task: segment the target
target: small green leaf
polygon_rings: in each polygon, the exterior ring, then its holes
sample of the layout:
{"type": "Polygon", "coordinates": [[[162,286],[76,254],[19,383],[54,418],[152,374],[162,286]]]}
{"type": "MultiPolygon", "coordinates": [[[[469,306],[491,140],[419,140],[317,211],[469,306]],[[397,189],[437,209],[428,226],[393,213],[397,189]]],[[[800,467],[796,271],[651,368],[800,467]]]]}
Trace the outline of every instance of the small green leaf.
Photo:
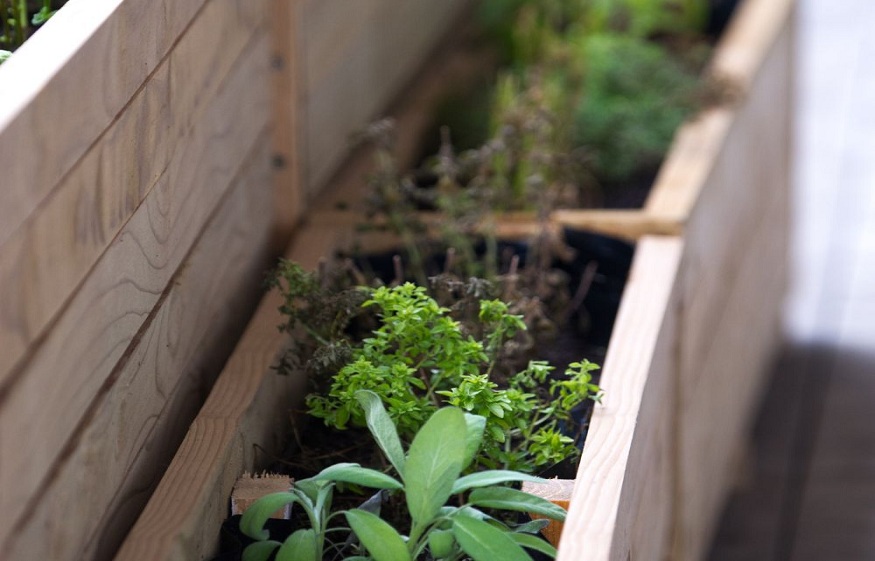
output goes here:
{"type": "Polygon", "coordinates": [[[483,440],[483,436],[486,424],[486,419],[482,416],[465,413],[464,416],[467,428],[465,454],[462,466],[463,470],[468,467],[479,450],[483,440]]]}
{"type": "Polygon", "coordinates": [[[240,530],[246,535],[256,540],[267,540],[269,537],[269,532],[263,528],[265,523],[271,516],[275,512],[289,504],[299,502],[299,498],[294,494],[290,492],[280,492],[266,495],[253,503],[243,514],[240,521],[240,530]]]}
{"type": "Polygon", "coordinates": [[[387,523],[374,514],[357,509],[352,509],[344,513],[351,528],[375,561],[410,561],[410,556],[403,538],[387,523]]]}
{"type": "Polygon", "coordinates": [[[509,482],[519,482],[524,481],[538,483],[542,483],[546,481],[539,477],[529,475],[515,471],[505,470],[488,470],[486,471],[478,472],[459,478],[455,483],[453,487],[452,494],[456,494],[474,488],[492,486],[509,482]]]}
{"type": "Polygon", "coordinates": [[[404,477],[403,469],[404,465],[404,452],[394,424],[388,414],[379,396],[373,392],[366,390],[360,390],[354,395],[364,410],[367,426],[381,449],[400,476],[404,477]]]}
{"type": "Polygon", "coordinates": [[[251,544],[244,549],[242,557],[242,561],[267,561],[271,555],[281,544],[276,541],[260,541],[251,544]]]}
{"type": "Polygon", "coordinates": [[[508,532],[503,531],[485,522],[464,516],[453,519],[453,534],[463,551],[475,561],[531,561],[529,554],[509,536],[508,532]]]}
{"type": "Polygon", "coordinates": [[[491,488],[477,488],[469,494],[468,504],[490,508],[539,514],[558,521],[565,521],[566,510],[547,500],[525,492],[509,488],[495,487],[491,488]]]}
{"type": "Polygon", "coordinates": [[[428,536],[428,544],[433,558],[438,559],[450,557],[452,553],[455,541],[451,530],[432,530],[428,536]]]}
{"type": "Polygon", "coordinates": [[[545,528],[551,522],[547,519],[539,518],[518,525],[513,528],[513,531],[517,533],[527,533],[534,534],[539,532],[545,528]]]}
{"type": "Polygon", "coordinates": [[[313,529],[301,529],[296,531],[285,540],[277,554],[276,561],[320,561],[316,533],[313,529]]]}
{"type": "Polygon", "coordinates": [[[534,550],[544,554],[551,558],[555,558],[557,554],[557,549],[541,537],[526,533],[513,532],[508,534],[514,542],[526,548],[534,550]]]}
{"type": "Polygon", "coordinates": [[[403,485],[395,479],[381,472],[371,469],[362,467],[358,464],[352,463],[341,463],[330,466],[322,471],[311,479],[317,481],[334,481],[354,484],[366,487],[380,489],[402,489],[403,485]]]}
{"type": "Polygon", "coordinates": [[[451,494],[454,483],[461,473],[465,450],[459,443],[464,441],[467,431],[464,415],[458,408],[447,407],[437,410],[416,435],[411,445],[404,469],[405,490],[409,512],[414,523],[427,524],[434,518],[451,494]]]}

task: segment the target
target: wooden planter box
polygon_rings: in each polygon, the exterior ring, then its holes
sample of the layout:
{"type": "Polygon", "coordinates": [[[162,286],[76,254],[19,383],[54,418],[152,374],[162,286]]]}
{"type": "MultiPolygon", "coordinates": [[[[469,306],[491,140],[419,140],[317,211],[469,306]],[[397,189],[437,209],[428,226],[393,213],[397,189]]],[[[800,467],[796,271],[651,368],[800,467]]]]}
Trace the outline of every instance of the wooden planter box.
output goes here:
{"type": "Polygon", "coordinates": [[[316,185],[346,153],[346,135],[377,116],[411,77],[460,12],[462,0],[402,2],[382,0],[72,0],[0,68],[0,550],[4,559],[110,559],[135,521],[179,445],[260,298],[264,271],[271,265],[307,195],[302,183],[316,185]]]}
{"type": "MultiPolygon", "coordinates": [[[[607,393],[604,406],[596,409],[577,476],[572,504],[559,551],[559,560],[700,559],[705,554],[726,494],[735,483],[735,464],[744,451],[748,429],[772,355],[780,338],[780,307],[785,284],[793,40],[793,0],[747,0],[715,55],[714,68],[738,92],[734,104],[708,111],[681,129],[649,199],[642,211],[562,211],[552,217],[558,223],[590,228],[638,240],[636,254],[604,366],[602,384],[607,393]]],[[[287,341],[275,328],[280,323],[278,295],[266,295],[153,497],[119,553],[118,559],[201,559],[213,550],[220,521],[227,515],[227,498],[239,473],[259,467],[260,449],[272,450],[282,438],[284,414],[301,396],[303,380],[276,376],[270,368],[287,341]]],[[[286,255],[310,266],[335,246],[347,224],[331,214],[315,214],[295,239],[286,255]]],[[[331,208],[330,195],[313,208],[331,208]]]]}
{"type": "MultiPolygon", "coordinates": [[[[300,380],[277,377],[269,367],[283,345],[274,295],[267,295],[246,328],[273,252],[308,204],[347,152],[346,136],[378,113],[411,76],[463,7],[463,1],[321,0],[72,0],[0,69],[0,544],[9,559],[111,558],[148,499],[149,504],[118,556],[123,559],[197,558],[212,550],[233,480],[260,462],[255,444],[270,450],[286,425],[277,419],[300,392],[300,380]]],[[[778,334],[778,313],[784,278],[792,43],[792,0],[747,0],[713,63],[738,91],[737,104],[707,112],[681,130],[645,209],[630,212],[564,211],[553,219],[639,240],[635,263],[604,369],[608,400],[597,412],[582,460],[560,559],[655,558],[672,551],[680,560],[701,557],[733,475],[730,461],[740,452],[764,368],[778,334]]],[[[289,251],[312,264],[339,228],[316,219],[289,251]]]]}

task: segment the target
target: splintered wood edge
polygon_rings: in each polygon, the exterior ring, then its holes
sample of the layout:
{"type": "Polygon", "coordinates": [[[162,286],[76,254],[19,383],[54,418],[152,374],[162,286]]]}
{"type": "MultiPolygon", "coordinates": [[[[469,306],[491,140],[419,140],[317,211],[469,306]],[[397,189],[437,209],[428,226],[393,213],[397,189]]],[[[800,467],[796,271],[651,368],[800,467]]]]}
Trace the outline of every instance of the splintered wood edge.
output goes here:
{"type": "Polygon", "coordinates": [[[639,241],[612,335],[600,384],[607,391],[603,403],[595,407],[577,475],[562,542],[556,561],[578,561],[582,559],[604,561],[614,558],[614,549],[623,545],[615,542],[618,538],[627,539],[629,528],[622,526],[634,513],[624,512],[623,493],[627,486],[635,487],[636,481],[627,481],[627,474],[641,471],[629,465],[630,454],[654,354],[670,304],[684,244],[681,238],[646,236],[639,241]]]}
{"type": "MultiPolygon", "coordinates": [[[[287,475],[270,473],[254,474],[245,471],[236,482],[231,494],[231,516],[240,515],[250,508],[255,501],[271,493],[288,491],[292,484],[292,478],[287,475]]],[[[274,513],[270,518],[289,519],[291,511],[290,504],[274,513]]]]}

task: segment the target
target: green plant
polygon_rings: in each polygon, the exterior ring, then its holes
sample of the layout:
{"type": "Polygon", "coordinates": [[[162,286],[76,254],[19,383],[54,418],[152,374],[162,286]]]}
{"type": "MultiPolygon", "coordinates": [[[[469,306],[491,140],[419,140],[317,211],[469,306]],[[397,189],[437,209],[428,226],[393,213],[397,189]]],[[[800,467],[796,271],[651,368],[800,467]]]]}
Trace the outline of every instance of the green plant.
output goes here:
{"type": "Polygon", "coordinates": [[[506,512],[527,512],[562,521],[566,511],[547,500],[510,488],[496,486],[505,483],[544,480],[520,473],[502,470],[488,471],[462,476],[464,469],[471,463],[484,436],[485,419],[451,407],[436,410],[417,433],[405,455],[401,440],[379,397],[371,392],[359,391],[355,398],[364,412],[369,430],[399,478],[353,464],[340,464],[327,468],[313,478],[297,482],[290,492],[272,494],[258,500],[242,517],[241,530],[257,541],[244,551],[244,561],[263,561],[277,550],[277,561],[319,561],[336,558],[382,561],[412,561],[416,559],[492,561],[498,559],[511,561],[531,559],[524,547],[555,557],[555,549],[532,533],[543,527],[543,522],[513,525],[499,516],[506,512]],[[406,509],[404,526],[411,528],[406,536],[370,508],[331,512],[332,495],[337,484],[354,485],[404,494],[406,509]],[[295,531],[283,544],[272,540],[263,525],[271,513],[289,504],[299,507],[306,513],[311,527],[295,531]]]}
{"type": "Polygon", "coordinates": [[[364,426],[365,418],[357,403],[356,395],[361,389],[375,392],[385,404],[402,437],[408,441],[435,410],[447,403],[481,416],[486,420],[486,440],[474,463],[491,468],[534,470],[538,467],[555,463],[577,453],[573,438],[559,434],[560,423],[571,424],[570,410],[587,399],[599,399],[600,390],[591,380],[591,373],[597,366],[587,361],[570,365],[565,378],[547,381],[553,368],[544,362],[532,361],[520,372],[510,373],[502,388],[493,379],[507,342],[526,329],[521,316],[512,314],[507,304],[498,300],[484,300],[479,303],[479,340],[464,332],[462,325],[449,316],[449,309],[439,306],[424,288],[407,283],[396,287],[382,287],[372,290],[364,306],[379,309],[380,326],[362,344],[353,348],[349,363],[338,371],[326,393],[312,393],[307,398],[308,412],[333,427],[364,426]],[[549,387],[548,392],[538,392],[541,387],[549,387]]]}
{"type": "Polygon", "coordinates": [[[696,106],[700,89],[696,68],[671,57],[665,47],[630,36],[612,34],[591,35],[579,44],[581,59],[586,61],[585,93],[574,113],[574,144],[585,147],[591,156],[591,166],[602,182],[615,183],[627,181],[637,172],[655,168],[666,152],[675,130],[696,106]]]}
{"type": "MultiPolygon", "coordinates": [[[[32,27],[37,27],[41,25],[54,15],[57,10],[52,8],[53,0],[41,0],[37,2],[33,0],[0,0],[0,17],[2,25],[0,29],[0,64],[11,56],[11,52],[20,47],[33,32],[32,27]]],[[[53,2],[59,6],[64,4],[65,0],[53,2]]]]}

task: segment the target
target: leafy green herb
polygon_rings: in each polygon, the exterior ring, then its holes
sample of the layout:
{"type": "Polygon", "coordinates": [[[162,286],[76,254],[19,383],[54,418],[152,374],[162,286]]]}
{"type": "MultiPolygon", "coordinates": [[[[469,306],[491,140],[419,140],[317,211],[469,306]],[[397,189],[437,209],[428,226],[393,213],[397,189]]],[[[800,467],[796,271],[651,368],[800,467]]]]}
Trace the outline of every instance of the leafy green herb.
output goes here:
{"type": "MultiPolygon", "coordinates": [[[[470,460],[468,451],[482,441],[482,424],[457,408],[447,407],[436,410],[416,434],[404,458],[388,458],[395,467],[400,479],[351,464],[330,467],[311,479],[297,482],[290,492],[270,494],[260,499],[244,513],[240,525],[242,531],[256,541],[244,551],[244,561],[265,560],[276,551],[276,561],[321,561],[325,558],[370,559],[377,561],[400,561],[417,559],[427,552],[431,560],[455,560],[466,557],[479,561],[496,559],[531,560],[526,548],[554,556],[556,550],[532,534],[543,527],[542,523],[513,524],[495,516],[503,512],[532,512],[561,522],[565,517],[565,510],[546,500],[514,489],[495,487],[499,483],[542,480],[525,474],[507,471],[478,473],[474,476],[460,476],[470,460]],[[360,509],[332,512],[331,506],[334,487],[339,483],[354,483],[366,487],[405,493],[410,532],[405,536],[378,514],[360,509]],[[271,540],[264,526],[271,513],[289,504],[304,510],[311,528],[297,530],[283,543],[271,540]],[[479,508],[489,508],[493,515],[486,514],[479,508]],[[448,504],[451,496],[456,497],[456,504],[448,504]],[[349,526],[339,525],[341,517],[349,526]],[[403,470],[397,470],[397,464],[403,464],[403,470]]],[[[387,415],[376,394],[361,390],[355,396],[362,406],[373,437],[381,444],[400,442],[394,425],[385,422],[387,415]]],[[[392,456],[398,452],[393,444],[389,444],[392,456]]]]}

